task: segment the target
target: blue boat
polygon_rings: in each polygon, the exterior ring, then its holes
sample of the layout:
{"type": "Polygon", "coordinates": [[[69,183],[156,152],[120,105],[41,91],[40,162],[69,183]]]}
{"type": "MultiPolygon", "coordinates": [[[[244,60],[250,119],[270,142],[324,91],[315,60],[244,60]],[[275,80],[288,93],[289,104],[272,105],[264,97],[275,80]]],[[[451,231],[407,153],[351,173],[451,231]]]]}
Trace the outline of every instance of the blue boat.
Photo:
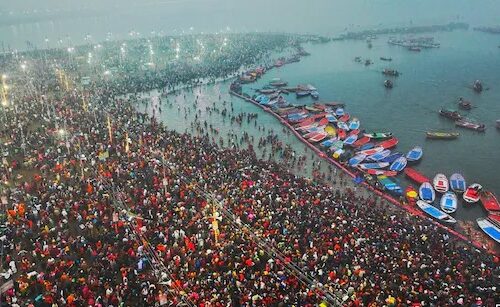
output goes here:
{"type": "Polygon", "coordinates": [[[395,194],[399,196],[402,195],[402,190],[400,186],[393,180],[392,181],[389,177],[382,175],[378,176],[377,177],[378,181],[384,188],[386,190],[393,194],[395,194]]]}
{"type": "Polygon", "coordinates": [[[335,115],[338,117],[340,117],[344,115],[345,113],[343,108],[339,108],[335,110],[335,115]]]}
{"type": "Polygon", "coordinates": [[[357,140],[358,136],[359,135],[354,134],[349,136],[343,141],[344,143],[344,145],[349,145],[349,146],[351,145],[357,140]]]}
{"type": "Polygon", "coordinates": [[[464,192],[467,188],[466,182],[464,178],[461,174],[457,173],[455,173],[450,176],[450,180],[449,181],[451,189],[456,192],[460,193],[464,192]]]}
{"type": "Polygon", "coordinates": [[[419,208],[430,216],[443,222],[449,223],[451,224],[456,223],[456,220],[452,217],[446,213],[440,210],[424,201],[418,199],[417,204],[419,208]]]}
{"type": "Polygon", "coordinates": [[[365,170],[370,169],[379,169],[384,168],[390,165],[388,164],[390,163],[382,162],[375,162],[373,163],[365,163],[357,165],[360,167],[360,168],[365,170]]]}
{"type": "Polygon", "coordinates": [[[366,157],[367,156],[363,154],[359,154],[349,159],[348,164],[349,165],[352,167],[356,166],[357,165],[363,161],[366,157]]]}
{"type": "Polygon", "coordinates": [[[335,137],[333,138],[331,138],[320,143],[321,146],[326,147],[330,147],[336,140],[337,142],[337,138],[335,137]]]}
{"type": "Polygon", "coordinates": [[[419,189],[419,193],[420,199],[424,201],[425,202],[430,203],[434,202],[435,198],[435,192],[432,186],[429,182],[425,182],[423,183],[422,183],[419,189]]]}
{"type": "Polygon", "coordinates": [[[398,152],[396,152],[379,161],[381,162],[385,162],[392,163],[398,159],[399,158],[403,156],[403,154],[398,152]]]}
{"type": "Polygon", "coordinates": [[[349,125],[349,129],[352,130],[359,129],[360,125],[360,121],[356,118],[354,118],[350,121],[349,125]]]}
{"type": "Polygon", "coordinates": [[[498,243],[500,243],[500,229],[499,225],[490,219],[488,218],[480,218],[476,220],[476,221],[479,227],[489,236],[498,243]]]}
{"type": "Polygon", "coordinates": [[[449,213],[454,213],[457,209],[457,205],[458,203],[456,195],[452,192],[447,191],[442,197],[440,203],[441,208],[444,212],[449,213]]]}
{"type": "Polygon", "coordinates": [[[420,160],[421,159],[423,155],[423,151],[421,147],[417,146],[416,146],[407,153],[406,157],[407,161],[411,162],[420,160]]]}
{"type": "Polygon", "coordinates": [[[400,172],[405,168],[407,164],[407,160],[406,158],[401,156],[398,159],[393,162],[389,168],[389,170],[400,172]]]}
{"type": "Polygon", "coordinates": [[[367,143],[363,145],[359,148],[359,151],[362,151],[374,148],[375,144],[373,143],[367,143]]]}
{"type": "Polygon", "coordinates": [[[329,113],[325,115],[325,117],[329,122],[334,123],[332,122],[337,122],[337,118],[332,114],[329,113]]]}
{"type": "Polygon", "coordinates": [[[379,152],[378,152],[372,155],[367,157],[367,160],[374,161],[378,161],[390,155],[391,151],[387,149],[384,150],[379,152]]]}

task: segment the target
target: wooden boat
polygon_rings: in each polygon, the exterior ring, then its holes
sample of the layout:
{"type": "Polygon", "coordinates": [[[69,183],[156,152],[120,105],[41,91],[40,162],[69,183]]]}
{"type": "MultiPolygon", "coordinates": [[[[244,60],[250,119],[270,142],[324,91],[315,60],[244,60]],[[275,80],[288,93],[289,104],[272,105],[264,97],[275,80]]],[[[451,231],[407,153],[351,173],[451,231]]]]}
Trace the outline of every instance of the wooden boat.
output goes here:
{"type": "Polygon", "coordinates": [[[310,138],[309,137],[309,141],[314,143],[319,142],[325,139],[328,135],[328,134],[324,132],[321,132],[316,135],[310,138]]]}
{"type": "Polygon", "coordinates": [[[344,141],[344,145],[346,145],[350,146],[357,140],[358,136],[355,134],[351,135],[349,135],[344,141]]]}
{"type": "Polygon", "coordinates": [[[417,146],[412,149],[406,154],[406,159],[410,162],[417,161],[421,159],[423,155],[423,151],[421,147],[419,146],[417,146]]]}
{"type": "Polygon", "coordinates": [[[372,139],[385,139],[390,138],[392,137],[392,133],[389,132],[385,133],[377,132],[373,132],[375,133],[365,133],[364,136],[366,136],[372,139]]]}
{"type": "Polygon", "coordinates": [[[394,162],[399,158],[403,156],[404,155],[398,152],[395,152],[381,160],[379,161],[382,162],[387,162],[392,164],[394,162]]]}
{"type": "Polygon", "coordinates": [[[438,192],[443,193],[447,192],[449,189],[449,183],[447,177],[443,174],[440,173],[436,174],[433,180],[433,185],[434,189],[438,192]]]}
{"type": "Polygon", "coordinates": [[[485,125],[483,124],[474,123],[470,121],[463,119],[461,120],[457,120],[455,123],[456,126],[461,127],[480,132],[484,132],[486,129],[485,125]]]}
{"type": "Polygon", "coordinates": [[[376,153],[372,155],[369,155],[366,159],[369,161],[379,161],[384,158],[390,155],[391,151],[386,149],[386,150],[381,151],[376,153]]]}
{"type": "Polygon", "coordinates": [[[453,192],[452,192],[447,191],[442,197],[440,202],[440,206],[442,210],[446,213],[454,213],[457,209],[458,202],[457,197],[453,192]]]}
{"type": "Polygon", "coordinates": [[[334,138],[331,138],[322,142],[320,145],[320,146],[327,147],[327,148],[331,146],[336,140],[337,142],[337,138],[336,137],[332,137],[334,138]]]}
{"type": "Polygon", "coordinates": [[[480,193],[480,199],[483,206],[486,211],[490,212],[500,212],[500,205],[497,199],[493,193],[489,191],[484,191],[480,193]]]}
{"type": "Polygon", "coordinates": [[[480,193],[482,189],[482,186],[479,184],[475,183],[471,185],[464,191],[463,198],[467,203],[475,203],[479,201],[480,197],[480,193]]]}
{"type": "Polygon", "coordinates": [[[394,147],[398,144],[398,139],[394,137],[393,137],[389,139],[381,142],[376,146],[379,146],[385,149],[388,149],[394,147]]]}
{"type": "Polygon", "coordinates": [[[487,235],[498,243],[500,243],[500,227],[496,224],[489,218],[478,218],[476,221],[481,230],[487,234],[487,235]]]}
{"type": "Polygon", "coordinates": [[[414,169],[409,167],[406,167],[404,171],[405,175],[410,179],[420,184],[422,184],[426,182],[430,182],[430,179],[426,177],[426,176],[414,169]]]}
{"type": "Polygon", "coordinates": [[[403,192],[400,186],[393,180],[392,181],[389,177],[382,175],[378,175],[377,178],[378,182],[383,186],[385,190],[392,194],[398,195],[398,196],[402,195],[402,191],[403,192]]]}
{"type": "Polygon", "coordinates": [[[389,170],[393,171],[400,172],[406,167],[407,163],[407,159],[404,157],[400,157],[390,165],[389,170]]]}
{"type": "Polygon", "coordinates": [[[345,130],[343,129],[339,129],[341,128],[337,129],[337,135],[340,140],[344,140],[346,138],[347,134],[345,130]]]}
{"type": "Polygon", "coordinates": [[[343,108],[341,106],[339,109],[338,107],[335,111],[335,115],[338,117],[340,117],[344,115],[345,113],[343,108]]]}
{"type": "Polygon", "coordinates": [[[429,182],[423,182],[419,188],[419,195],[420,199],[424,201],[424,202],[431,203],[435,200],[435,195],[436,197],[434,190],[432,186],[429,182]]]}
{"type": "Polygon", "coordinates": [[[389,177],[392,177],[397,175],[397,172],[390,171],[386,170],[378,169],[365,169],[367,170],[362,170],[366,173],[371,175],[375,175],[377,176],[381,175],[389,177]]]}
{"type": "Polygon", "coordinates": [[[325,132],[330,136],[336,136],[336,128],[331,125],[326,125],[325,128],[325,132]]]}
{"type": "Polygon", "coordinates": [[[409,184],[405,190],[405,196],[407,200],[410,204],[415,204],[418,199],[418,193],[416,189],[411,185],[410,186],[409,184]]]}
{"type": "Polygon", "coordinates": [[[367,155],[362,154],[358,154],[353,157],[349,159],[348,164],[349,166],[353,167],[359,164],[365,160],[366,156],[367,155]]]}
{"type": "Polygon", "coordinates": [[[368,143],[370,140],[370,138],[365,136],[361,137],[363,138],[358,138],[358,139],[353,145],[353,147],[357,148],[368,143]]]}
{"type": "Polygon", "coordinates": [[[461,174],[457,173],[455,173],[451,175],[449,181],[451,190],[455,191],[453,192],[463,193],[466,189],[467,188],[465,179],[464,178],[461,174]]]}
{"type": "Polygon", "coordinates": [[[424,212],[430,216],[438,220],[443,222],[452,224],[456,223],[456,220],[452,217],[446,213],[423,201],[419,200],[417,202],[417,206],[424,212]]]}
{"type": "Polygon", "coordinates": [[[352,130],[359,129],[360,125],[360,121],[356,118],[354,118],[350,121],[349,125],[349,129],[352,130]]]}
{"type": "Polygon", "coordinates": [[[458,120],[462,119],[462,115],[457,111],[456,110],[440,109],[439,112],[440,115],[446,118],[454,120],[458,120]]]}
{"type": "Polygon", "coordinates": [[[380,147],[374,147],[374,148],[363,150],[358,152],[361,154],[367,154],[365,155],[370,156],[374,154],[375,154],[384,150],[384,148],[380,147]]]}
{"type": "Polygon", "coordinates": [[[358,167],[364,170],[371,169],[379,169],[384,168],[390,165],[388,164],[390,163],[382,162],[376,162],[372,163],[365,163],[357,165],[360,166],[358,167]]]}
{"type": "Polygon", "coordinates": [[[427,138],[432,139],[438,139],[449,140],[458,138],[459,135],[461,135],[457,132],[426,132],[426,134],[427,138]]]}

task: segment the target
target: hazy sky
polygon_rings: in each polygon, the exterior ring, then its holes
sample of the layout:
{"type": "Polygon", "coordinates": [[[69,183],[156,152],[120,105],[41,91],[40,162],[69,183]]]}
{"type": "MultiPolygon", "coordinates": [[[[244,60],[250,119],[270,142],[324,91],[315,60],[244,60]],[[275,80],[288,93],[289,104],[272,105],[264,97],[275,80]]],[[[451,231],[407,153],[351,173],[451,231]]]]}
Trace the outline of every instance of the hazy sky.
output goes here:
{"type": "Polygon", "coordinates": [[[36,42],[40,36],[52,38],[71,36],[76,41],[87,33],[101,40],[106,32],[113,32],[118,37],[124,35],[131,30],[147,33],[162,30],[166,33],[178,32],[193,27],[195,32],[214,32],[229,27],[234,31],[280,31],[327,34],[337,33],[347,27],[354,29],[359,27],[407,25],[411,23],[421,25],[445,23],[459,19],[475,25],[485,25],[500,24],[500,0],[494,0],[316,0],[124,0],[0,0],[3,16],[10,11],[16,13],[10,17],[14,18],[21,12],[33,14],[33,10],[46,13],[47,9],[65,11],[56,13],[64,16],[69,11],[85,14],[82,18],[60,19],[19,26],[0,27],[0,39],[12,45],[22,36],[36,42]]]}

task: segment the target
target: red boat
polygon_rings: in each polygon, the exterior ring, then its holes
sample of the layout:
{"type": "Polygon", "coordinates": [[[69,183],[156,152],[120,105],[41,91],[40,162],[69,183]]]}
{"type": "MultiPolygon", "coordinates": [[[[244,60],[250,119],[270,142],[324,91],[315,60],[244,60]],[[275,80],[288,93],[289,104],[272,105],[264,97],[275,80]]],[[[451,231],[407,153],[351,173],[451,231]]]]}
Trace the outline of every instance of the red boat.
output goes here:
{"type": "Polygon", "coordinates": [[[357,129],[350,131],[350,133],[348,135],[348,136],[357,135],[361,132],[360,131],[359,129],[357,129]]]}
{"type": "Polygon", "coordinates": [[[406,167],[404,170],[405,175],[410,179],[414,181],[419,184],[421,184],[425,182],[431,182],[430,179],[416,170],[410,167],[406,167]]]}
{"type": "Polygon", "coordinates": [[[313,107],[324,111],[326,108],[326,106],[322,104],[318,103],[314,103],[313,106],[313,107]]]}
{"type": "Polygon", "coordinates": [[[494,224],[499,225],[498,227],[500,227],[500,216],[500,212],[496,212],[498,213],[491,213],[488,215],[488,219],[494,223],[494,224]]]}
{"type": "Polygon", "coordinates": [[[328,124],[329,123],[328,119],[324,118],[323,118],[319,121],[318,126],[324,126],[328,124]]]}
{"type": "Polygon", "coordinates": [[[310,132],[302,136],[306,139],[309,139],[314,137],[319,134],[320,134],[320,132],[314,131],[312,132],[310,132]]]}
{"type": "Polygon", "coordinates": [[[498,201],[493,193],[488,191],[485,191],[480,194],[480,199],[483,206],[487,211],[492,212],[499,212],[500,214],[500,205],[498,201]]]}
{"type": "Polygon", "coordinates": [[[311,117],[307,117],[309,118],[306,118],[300,122],[299,123],[297,126],[298,127],[304,127],[310,125],[314,123],[315,119],[311,117]]]}
{"type": "Polygon", "coordinates": [[[314,136],[310,138],[309,139],[310,142],[317,142],[321,141],[326,138],[328,134],[323,132],[321,132],[319,133],[314,136]]]}
{"type": "Polygon", "coordinates": [[[387,140],[383,141],[376,145],[377,146],[383,147],[384,149],[388,149],[394,147],[398,144],[398,139],[394,137],[391,138],[387,140]]]}
{"type": "Polygon", "coordinates": [[[419,194],[418,196],[418,191],[411,185],[409,185],[405,190],[405,196],[407,200],[410,204],[416,204],[417,199],[418,201],[419,194]]]}
{"type": "Polygon", "coordinates": [[[370,138],[365,136],[361,138],[356,141],[353,145],[353,147],[357,148],[369,142],[370,140],[370,138]]]}
{"type": "Polygon", "coordinates": [[[350,115],[347,113],[346,113],[337,120],[345,123],[347,123],[350,118],[350,115]]]}
{"type": "Polygon", "coordinates": [[[346,136],[346,131],[342,129],[338,128],[340,129],[337,129],[337,136],[340,140],[344,140],[345,139],[347,135],[346,136]]]}

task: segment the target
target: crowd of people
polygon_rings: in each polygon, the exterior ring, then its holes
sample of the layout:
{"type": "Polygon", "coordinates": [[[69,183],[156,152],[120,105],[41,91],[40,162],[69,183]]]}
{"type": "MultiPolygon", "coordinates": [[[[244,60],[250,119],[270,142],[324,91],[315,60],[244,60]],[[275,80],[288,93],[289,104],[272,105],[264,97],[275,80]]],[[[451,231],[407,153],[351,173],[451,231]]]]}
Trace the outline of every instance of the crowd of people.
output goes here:
{"type": "MultiPolygon", "coordinates": [[[[363,197],[351,190],[335,188],[293,174],[283,165],[259,158],[251,147],[228,148],[215,143],[207,136],[196,136],[174,132],[135,108],[133,99],[124,98],[121,93],[141,90],[139,78],[133,82],[129,80],[117,87],[95,83],[87,91],[71,90],[48,94],[42,99],[27,92],[16,99],[16,106],[8,108],[0,118],[3,160],[1,168],[2,198],[6,228],[2,228],[2,282],[14,281],[12,287],[2,294],[2,304],[13,306],[148,306],[163,305],[222,306],[314,306],[319,305],[368,306],[492,306],[498,302],[500,278],[499,259],[469,246],[427,220],[395,209],[372,197],[363,197]]],[[[276,144],[271,135],[261,146],[276,144]]]]}

